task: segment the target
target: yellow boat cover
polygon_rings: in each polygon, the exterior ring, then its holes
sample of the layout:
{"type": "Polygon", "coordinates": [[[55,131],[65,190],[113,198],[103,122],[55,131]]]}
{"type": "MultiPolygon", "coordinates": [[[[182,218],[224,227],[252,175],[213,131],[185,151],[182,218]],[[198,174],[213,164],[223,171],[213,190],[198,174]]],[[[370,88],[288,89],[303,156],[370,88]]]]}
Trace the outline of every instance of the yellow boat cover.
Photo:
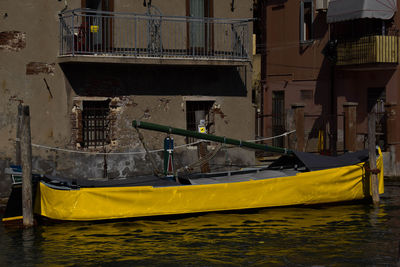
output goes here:
{"type": "MultiPolygon", "coordinates": [[[[305,204],[315,204],[348,201],[362,199],[371,195],[370,180],[364,168],[364,163],[360,164],[317,171],[299,173],[294,176],[239,182],[198,185],[184,185],[161,187],[143,186],[121,187],[83,188],[72,190],[60,190],[48,187],[43,182],[39,184],[35,203],[35,213],[52,219],[63,220],[98,220],[191,213],[282,206],[305,204]]],[[[381,171],[379,175],[379,193],[383,193],[384,189],[383,178],[383,164],[381,152],[376,165],[381,171]]]]}

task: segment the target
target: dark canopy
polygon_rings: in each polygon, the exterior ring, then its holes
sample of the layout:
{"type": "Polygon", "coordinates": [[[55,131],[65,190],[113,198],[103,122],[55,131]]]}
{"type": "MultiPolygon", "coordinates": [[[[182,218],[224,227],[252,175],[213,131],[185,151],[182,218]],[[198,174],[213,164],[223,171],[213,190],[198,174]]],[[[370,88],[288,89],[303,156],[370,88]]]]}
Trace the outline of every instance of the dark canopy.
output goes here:
{"type": "Polygon", "coordinates": [[[367,161],[369,157],[368,150],[363,150],[359,151],[350,153],[346,153],[336,157],[309,153],[304,152],[294,151],[294,153],[299,160],[305,165],[308,170],[313,171],[326,169],[346,166],[353,165],[367,161]]]}

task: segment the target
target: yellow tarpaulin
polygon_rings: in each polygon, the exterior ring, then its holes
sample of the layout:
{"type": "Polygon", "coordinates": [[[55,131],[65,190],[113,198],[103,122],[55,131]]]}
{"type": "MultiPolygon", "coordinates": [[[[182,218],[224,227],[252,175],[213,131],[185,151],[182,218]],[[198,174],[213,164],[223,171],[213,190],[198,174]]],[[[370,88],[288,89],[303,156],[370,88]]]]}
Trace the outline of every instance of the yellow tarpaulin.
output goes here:
{"type": "MultiPolygon", "coordinates": [[[[286,206],[290,205],[326,203],[348,201],[362,199],[371,195],[370,180],[365,171],[364,163],[361,164],[310,172],[299,173],[294,176],[229,183],[198,185],[186,185],[162,187],[143,186],[125,187],[82,188],[75,190],[60,190],[49,187],[41,182],[39,186],[35,206],[35,213],[52,219],[63,220],[98,220],[176,214],[268,207],[286,206]]],[[[377,160],[377,167],[382,170],[379,176],[379,192],[383,193],[384,189],[383,178],[383,162],[381,153],[377,160]]]]}

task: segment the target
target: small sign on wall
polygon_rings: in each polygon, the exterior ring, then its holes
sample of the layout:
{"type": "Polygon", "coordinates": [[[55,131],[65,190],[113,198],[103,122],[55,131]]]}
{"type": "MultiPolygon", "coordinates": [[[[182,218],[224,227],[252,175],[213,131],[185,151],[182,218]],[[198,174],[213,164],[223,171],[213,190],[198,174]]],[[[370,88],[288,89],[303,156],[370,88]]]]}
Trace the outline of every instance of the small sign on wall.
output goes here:
{"type": "Polygon", "coordinates": [[[98,31],[99,26],[95,25],[91,25],[90,28],[91,32],[93,33],[97,33],[98,31]]]}

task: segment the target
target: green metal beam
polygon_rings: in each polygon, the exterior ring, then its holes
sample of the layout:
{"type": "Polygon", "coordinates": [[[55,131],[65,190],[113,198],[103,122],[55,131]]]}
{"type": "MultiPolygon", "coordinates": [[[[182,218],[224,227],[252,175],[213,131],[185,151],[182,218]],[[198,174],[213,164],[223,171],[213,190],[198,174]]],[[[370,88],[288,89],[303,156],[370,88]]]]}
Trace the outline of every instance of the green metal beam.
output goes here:
{"type": "Polygon", "coordinates": [[[282,148],[249,142],[230,138],[208,134],[205,134],[194,131],[191,131],[183,129],[170,127],[152,123],[134,120],[132,123],[133,127],[156,131],[163,132],[176,135],[187,136],[199,139],[212,141],[222,143],[244,147],[259,150],[282,154],[291,154],[293,151],[283,148],[282,148]]]}

